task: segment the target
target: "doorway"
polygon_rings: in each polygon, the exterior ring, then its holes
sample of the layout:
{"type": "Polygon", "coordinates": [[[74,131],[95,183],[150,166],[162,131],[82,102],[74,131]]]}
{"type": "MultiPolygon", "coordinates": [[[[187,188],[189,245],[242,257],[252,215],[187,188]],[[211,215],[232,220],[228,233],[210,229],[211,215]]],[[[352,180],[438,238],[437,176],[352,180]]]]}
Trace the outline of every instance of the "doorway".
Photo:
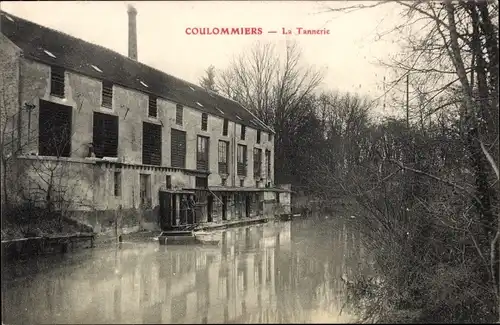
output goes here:
{"type": "Polygon", "coordinates": [[[250,218],[251,208],[251,200],[250,195],[246,195],[245,200],[245,205],[246,217],[249,218],[250,218]]]}
{"type": "Polygon", "coordinates": [[[172,211],[172,197],[170,193],[168,193],[160,191],[159,193],[160,205],[160,226],[162,230],[167,230],[171,229],[173,224],[172,219],[173,214],[172,211]]]}
{"type": "Polygon", "coordinates": [[[214,199],[213,195],[208,195],[207,200],[207,222],[213,222],[213,218],[212,214],[213,208],[213,203],[214,199]]]}
{"type": "Polygon", "coordinates": [[[227,205],[228,199],[226,195],[223,195],[222,198],[222,220],[227,220],[227,205]]]}
{"type": "Polygon", "coordinates": [[[151,175],[149,174],[140,174],[140,201],[141,207],[146,208],[151,208],[151,175]]]}
{"type": "Polygon", "coordinates": [[[177,195],[172,195],[172,202],[171,200],[172,207],[171,212],[172,210],[171,221],[172,225],[175,226],[177,225],[178,211],[177,195]]]}

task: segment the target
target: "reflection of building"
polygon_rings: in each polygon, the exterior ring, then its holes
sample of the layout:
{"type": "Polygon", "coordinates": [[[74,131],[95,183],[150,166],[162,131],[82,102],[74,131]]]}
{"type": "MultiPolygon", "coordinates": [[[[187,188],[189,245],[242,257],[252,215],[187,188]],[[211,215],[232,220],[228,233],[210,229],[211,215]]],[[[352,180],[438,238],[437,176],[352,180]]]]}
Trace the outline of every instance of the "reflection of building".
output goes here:
{"type": "MultiPolygon", "coordinates": [[[[288,222],[255,226],[226,231],[220,247],[179,247],[148,245],[137,247],[125,246],[116,253],[107,251],[96,251],[94,257],[99,263],[88,262],[68,270],[63,275],[56,269],[13,291],[6,291],[3,301],[4,315],[16,315],[16,321],[22,323],[169,323],[277,322],[308,322],[312,310],[321,308],[336,315],[342,303],[340,280],[343,270],[335,266],[345,266],[342,233],[318,233],[318,239],[310,237],[301,243],[289,240],[292,224],[288,222]],[[25,314],[24,306],[32,306],[33,314],[25,314]],[[273,247],[265,247],[271,237],[277,245],[273,247]]],[[[7,324],[13,318],[4,317],[7,324]]]]}
{"type": "Polygon", "coordinates": [[[47,197],[63,202],[79,217],[98,231],[112,223],[119,208],[123,226],[154,225],[159,222],[161,202],[175,213],[170,222],[216,221],[273,213],[280,207],[289,209],[289,191],[274,187],[274,131],[237,102],[157,70],[137,61],[136,9],[129,7],[129,57],[6,13],[1,13],[0,62],[2,94],[11,99],[2,109],[8,117],[9,122],[2,121],[17,160],[15,166],[23,176],[12,180],[12,187],[19,186],[31,200],[36,198],[34,187],[40,186],[45,191],[54,191],[54,195],[39,195],[42,201],[47,197]],[[181,212],[186,210],[181,204],[182,196],[192,192],[179,192],[183,189],[196,191],[198,201],[196,218],[181,219],[181,212]],[[51,171],[58,175],[56,180],[45,178],[51,171]],[[162,189],[167,194],[161,199],[162,189]]]}
{"type": "MultiPolygon", "coordinates": [[[[272,224],[268,224],[230,230],[224,233],[222,246],[216,247],[204,247],[146,246],[135,249],[123,247],[117,254],[102,258],[102,264],[98,270],[88,268],[95,267],[91,262],[85,267],[65,276],[54,275],[54,282],[42,280],[26,292],[25,299],[32,299],[33,295],[48,296],[47,305],[42,301],[19,302],[24,306],[34,304],[47,311],[42,317],[31,319],[37,322],[136,322],[161,323],[212,322],[231,321],[255,312],[276,301],[275,247],[263,247],[268,237],[288,237],[289,228],[272,224]]],[[[290,241],[281,243],[282,246],[290,245],[290,241]]]]}

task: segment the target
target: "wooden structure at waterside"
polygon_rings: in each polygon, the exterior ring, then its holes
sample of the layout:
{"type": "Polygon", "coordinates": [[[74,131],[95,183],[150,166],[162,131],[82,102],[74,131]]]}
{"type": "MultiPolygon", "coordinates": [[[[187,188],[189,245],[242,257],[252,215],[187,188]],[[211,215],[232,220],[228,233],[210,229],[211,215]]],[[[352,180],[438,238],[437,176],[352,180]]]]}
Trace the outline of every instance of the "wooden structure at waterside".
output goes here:
{"type": "MultiPolygon", "coordinates": [[[[160,190],[159,196],[160,200],[160,225],[162,232],[158,239],[161,245],[165,245],[168,239],[168,244],[186,244],[199,243],[194,234],[195,229],[203,217],[204,212],[210,203],[206,194],[206,189],[174,189],[160,190]]],[[[210,216],[207,220],[211,221],[210,216]]]]}
{"type": "Polygon", "coordinates": [[[195,192],[187,190],[176,190],[171,189],[167,190],[160,190],[159,194],[160,206],[160,225],[162,232],[159,237],[159,241],[160,245],[165,245],[168,239],[169,244],[184,244],[196,242],[196,238],[194,237],[193,230],[196,225],[196,212],[194,208],[194,205],[196,201],[195,192]]]}
{"type": "Polygon", "coordinates": [[[169,243],[196,243],[195,230],[200,230],[198,226],[202,222],[222,221],[222,224],[229,220],[249,221],[260,216],[275,214],[280,220],[291,220],[293,216],[290,212],[280,215],[276,215],[275,208],[290,202],[280,202],[279,195],[286,194],[291,191],[285,189],[269,188],[255,188],[216,186],[210,188],[206,185],[193,188],[173,189],[163,189],[159,191],[160,205],[160,225],[162,232],[159,238],[160,244],[165,244],[168,238],[169,243]]]}
{"type": "Polygon", "coordinates": [[[174,189],[160,190],[159,196],[160,200],[160,226],[163,231],[193,230],[203,219],[209,222],[213,222],[213,213],[214,201],[217,200],[223,206],[222,220],[226,220],[227,198],[223,196],[221,201],[216,194],[206,187],[201,188],[174,189]]]}
{"type": "Polygon", "coordinates": [[[159,194],[160,204],[160,226],[162,231],[187,230],[193,229],[196,223],[196,215],[191,202],[196,202],[195,192],[187,190],[160,190],[159,194]]]}

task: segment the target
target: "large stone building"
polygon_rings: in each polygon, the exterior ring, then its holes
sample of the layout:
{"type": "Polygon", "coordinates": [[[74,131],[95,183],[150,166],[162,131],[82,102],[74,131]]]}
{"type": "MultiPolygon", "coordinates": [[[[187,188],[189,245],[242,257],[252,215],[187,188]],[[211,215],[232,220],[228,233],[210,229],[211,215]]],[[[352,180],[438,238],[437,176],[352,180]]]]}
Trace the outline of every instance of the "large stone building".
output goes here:
{"type": "Polygon", "coordinates": [[[129,57],[113,51],[6,13],[1,14],[0,55],[3,135],[10,140],[3,153],[10,157],[9,182],[10,199],[41,201],[53,200],[54,209],[64,209],[94,227],[94,231],[103,231],[119,219],[123,227],[143,227],[161,225],[166,214],[176,221],[191,223],[248,217],[259,215],[289,212],[290,192],[274,185],[274,145],[272,129],[237,102],[138,62],[136,22],[137,11],[130,6],[128,11],[129,57]],[[186,199],[195,193],[197,212],[194,219],[181,220],[186,199]]]}

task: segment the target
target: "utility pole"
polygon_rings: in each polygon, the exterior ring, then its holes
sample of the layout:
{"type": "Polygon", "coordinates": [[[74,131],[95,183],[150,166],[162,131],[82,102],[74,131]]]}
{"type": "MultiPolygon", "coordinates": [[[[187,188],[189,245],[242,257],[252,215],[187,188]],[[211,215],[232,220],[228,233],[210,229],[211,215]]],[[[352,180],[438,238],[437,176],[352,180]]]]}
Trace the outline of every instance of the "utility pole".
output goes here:
{"type": "Polygon", "coordinates": [[[406,119],[407,129],[409,129],[409,73],[407,73],[406,78],[406,119]]]}
{"type": "Polygon", "coordinates": [[[409,73],[407,73],[406,78],[406,119],[407,129],[409,129],[409,73]]]}

